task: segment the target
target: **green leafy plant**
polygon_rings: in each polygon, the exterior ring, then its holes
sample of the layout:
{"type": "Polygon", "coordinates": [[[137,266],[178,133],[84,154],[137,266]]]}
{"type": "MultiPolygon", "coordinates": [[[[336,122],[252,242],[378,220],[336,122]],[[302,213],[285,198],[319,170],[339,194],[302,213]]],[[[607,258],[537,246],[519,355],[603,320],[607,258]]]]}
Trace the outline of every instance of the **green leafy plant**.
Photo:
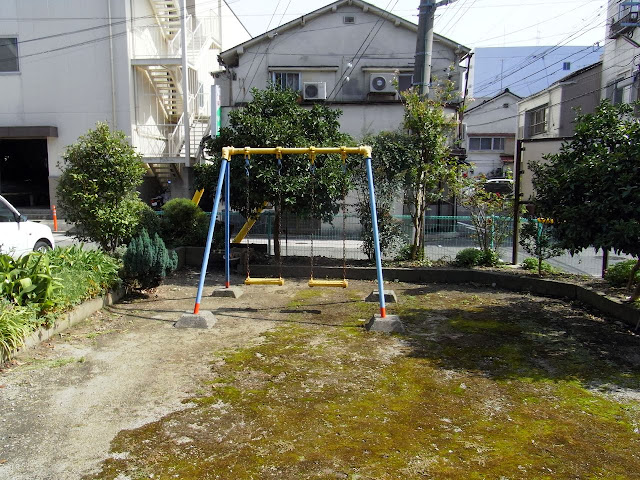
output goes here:
{"type": "Polygon", "coordinates": [[[538,261],[538,274],[541,275],[543,271],[543,261],[547,259],[561,255],[566,250],[559,245],[552,232],[553,226],[553,221],[549,219],[531,219],[522,224],[520,232],[520,238],[519,243],[528,253],[535,256],[538,261]]]}
{"type": "MultiPolygon", "coordinates": [[[[280,225],[284,211],[329,222],[338,211],[343,189],[348,191],[351,163],[348,159],[346,174],[339,155],[318,155],[315,162],[317,169],[312,177],[310,170],[310,163],[307,155],[285,155],[279,168],[274,155],[252,155],[250,161],[250,186],[247,192],[244,161],[237,157],[231,164],[231,200],[232,208],[242,213],[245,218],[256,217],[256,212],[266,201],[274,206],[274,248],[276,259],[280,254],[280,225]]],[[[341,133],[338,119],[342,112],[317,103],[310,108],[305,108],[298,103],[299,92],[270,85],[265,90],[251,89],[253,100],[241,109],[233,109],[229,114],[228,126],[221,129],[220,134],[209,141],[206,148],[208,153],[216,158],[211,166],[203,164],[195,167],[195,188],[204,188],[210,197],[216,188],[222,146],[313,147],[350,145],[352,141],[348,135],[341,133]]]]}
{"type": "Polygon", "coordinates": [[[137,187],[142,183],[145,170],[140,156],[128,142],[122,131],[111,131],[107,123],[97,123],[95,128],[79,138],[77,142],[67,147],[63,156],[64,162],[58,165],[62,172],[57,189],[58,203],[67,221],[73,223],[77,228],[77,236],[84,240],[96,241],[104,250],[111,252],[119,245],[126,242],[134,233],[140,220],[140,215],[143,205],[139,198],[137,187]]]}
{"type": "Polygon", "coordinates": [[[543,272],[548,273],[553,273],[557,271],[552,265],[545,261],[539,262],[539,258],[530,257],[523,259],[522,266],[523,270],[536,270],[540,275],[542,271],[543,272]]]}
{"type": "Polygon", "coordinates": [[[500,262],[500,258],[496,251],[490,250],[482,250],[475,248],[467,248],[458,252],[455,258],[455,265],[468,268],[476,266],[497,266],[500,262]]]}
{"type": "Polygon", "coordinates": [[[37,324],[36,313],[34,310],[9,303],[5,300],[0,299],[0,359],[4,358],[6,359],[10,358],[11,353],[23,345],[25,337],[34,329],[37,324]]]}
{"type": "MultiPolygon", "coordinates": [[[[614,286],[619,287],[626,286],[632,273],[633,268],[636,264],[636,260],[627,260],[615,264],[608,267],[605,274],[605,280],[614,286]]],[[[632,280],[633,284],[640,284],[640,272],[636,271],[632,280]]]]}
{"type": "MultiPolygon", "coordinates": [[[[535,190],[536,210],[540,215],[554,220],[555,235],[561,245],[573,254],[589,247],[629,254],[637,260],[629,275],[627,287],[631,290],[633,277],[640,268],[640,190],[638,183],[640,164],[640,123],[634,115],[634,105],[626,104],[611,105],[608,101],[603,101],[592,114],[578,115],[575,125],[575,133],[571,140],[563,144],[559,153],[546,156],[543,161],[531,165],[535,190]]],[[[640,283],[631,296],[632,301],[640,298],[640,283]]]]}
{"type": "MultiPolygon", "coordinates": [[[[167,202],[162,208],[163,213],[161,221],[161,236],[169,247],[184,246],[204,246],[205,244],[209,224],[207,216],[201,208],[189,199],[183,198],[176,198],[167,202]]],[[[216,237],[221,244],[225,232],[218,228],[216,237]]],[[[148,235],[153,236],[152,231],[148,235]]]]}
{"type": "Polygon", "coordinates": [[[59,280],[53,276],[48,257],[44,254],[39,252],[32,252],[15,259],[7,255],[0,255],[0,295],[13,303],[23,306],[27,304],[37,304],[40,310],[44,311],[54,305],[53,295],[61,286],[59,280]]]}
{"type": "Polygon", "coordinates": [[[134,286],[144,289],[156,287],[160,284],[163,278],[177,267],[177,254],[173,251],[168,251],[162,239],[156,233],[151,239],[146,230],[143,230],[140,235],[132,239],[123,258],[124,264],[124,276],[127,281],[134,286]]]}

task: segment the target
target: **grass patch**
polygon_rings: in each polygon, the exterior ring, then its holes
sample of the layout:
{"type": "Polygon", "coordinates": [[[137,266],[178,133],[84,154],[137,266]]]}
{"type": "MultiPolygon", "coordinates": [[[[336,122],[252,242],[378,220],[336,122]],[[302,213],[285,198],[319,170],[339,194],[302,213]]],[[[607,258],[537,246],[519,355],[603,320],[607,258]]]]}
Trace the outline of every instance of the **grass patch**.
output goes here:
{"type": "MultiPolygon", "coordinates": [[[[444,289],[434,292],[427,289],[400,296],[401,303],[393,307],[413,333],[403,337],[376,335],[349,326],[350,319],[360,317],[363,304],[350,301],[348,292],[322,292],[322,322],[313,323],[311,314],[299,313],[303,321],[267,332],[258,345],[222,353],[212,367],[212,380],[205,382],[202,393],[191,401],[197,406],[168,416],[157,422],[117,435],[112,449],[130,454],[126,458],[106,460],[100,473],[88,478],[112,478],[137,471],[159,478],[199,479],[204,478],[267,479],[330,478],[388,479],[405,478],[628,478],[629,472],[640,471],[640,403],[632,398],[622,399],[594,391],[594,385],[610,384],[612,390],[623,387],[640,396],[640,367],[627,359],[640,345],[638,339],[556,301],[535,302],[517,295],[483,292],[471,294],[444,289]],[[184,436],[189,438],[189,449],[175,442],[184,436]]],[[[305,292],[287,304],[303,306],[317,295],[305,292]]]]}

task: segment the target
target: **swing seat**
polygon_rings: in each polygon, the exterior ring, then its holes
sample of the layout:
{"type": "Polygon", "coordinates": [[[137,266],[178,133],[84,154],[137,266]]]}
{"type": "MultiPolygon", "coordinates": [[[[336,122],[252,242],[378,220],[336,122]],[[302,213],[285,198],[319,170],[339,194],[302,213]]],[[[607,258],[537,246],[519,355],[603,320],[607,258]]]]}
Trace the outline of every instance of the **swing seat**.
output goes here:
{"type": "Polygon", "coordinates": [[[280,286],[284,285],[284,278],[253,278],[247,277],[244,282],[245,285],[280,285],[280,286]]]}
{"type": "Polygon", "coordinates": [[[348,288],[348,282],[346,279],[338,280],[320,280],[311,278],[308,283],[308,287],[329,287],[348,288]]]}

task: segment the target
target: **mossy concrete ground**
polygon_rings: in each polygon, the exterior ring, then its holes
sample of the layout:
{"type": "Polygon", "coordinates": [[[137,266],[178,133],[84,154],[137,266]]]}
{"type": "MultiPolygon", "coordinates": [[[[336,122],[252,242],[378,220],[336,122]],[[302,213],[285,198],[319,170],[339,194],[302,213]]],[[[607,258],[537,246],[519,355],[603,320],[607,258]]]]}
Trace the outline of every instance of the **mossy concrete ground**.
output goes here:
{"type": "MultiPolygon", "coordinates": [[[[181,407],[135,428],[123,428],[114,436],[105,460],[84,477],[88,479],[289,479],[312,478],[328,479],[591,478],[632,478],[640,469],[640,338],[621,325],[599,317],[562,301],[469,286],[392,284],[400,302],[387,305],[389,313],[400,315],[408,331],[403,336],[367,333],[362,326],[378,309],[377,304],[361,301],[376,287],[373,282],[350,281],[348,289],[309,289],[304,282],[288,281],[284,287],[247,286],[241,299],[204,299],[202,308],[212,309],[223,332],[236,326],[244,331],[243,340],[198,342],[199,361],[190,353],[188,367],[199,367],[181,407]],[[245,328],[251,323],[264,326],[251,332],[245,328]]],[[[119,311],[135,325],[141,308],[150,316],[154,303],[143,300],[119,311]]],[[[59,369],[87,368],[94,356],[85,352],[83,362],[67,363],[59,369]]],[[[160,290],[166,316],[171,286],[160,290]]],[[[98,336],[118,339],[118,330],[98,336]]]]}

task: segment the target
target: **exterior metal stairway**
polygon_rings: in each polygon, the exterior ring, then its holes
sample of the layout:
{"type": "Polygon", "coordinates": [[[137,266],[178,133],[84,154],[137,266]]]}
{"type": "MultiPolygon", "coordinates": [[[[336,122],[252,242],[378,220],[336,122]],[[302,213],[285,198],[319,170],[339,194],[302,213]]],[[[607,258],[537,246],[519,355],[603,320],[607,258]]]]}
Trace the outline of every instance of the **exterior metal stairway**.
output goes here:
{"type": "Polygon", "coordinates": [[[149,0],[157,22],[167,40],[172,41],[177,36],[180,31],[181,25],[180,14],[181,16],[180,5],[177,0],[149,0]]]}
{"type": "Polygon", "coordinates": [[[183,107],[183,98],[180,77],[177,67],[170,67],[162,65],[149,65],[144,68],[150,80],[163,107],[169,121],[176,122],[182,113],[183,107]]]}

